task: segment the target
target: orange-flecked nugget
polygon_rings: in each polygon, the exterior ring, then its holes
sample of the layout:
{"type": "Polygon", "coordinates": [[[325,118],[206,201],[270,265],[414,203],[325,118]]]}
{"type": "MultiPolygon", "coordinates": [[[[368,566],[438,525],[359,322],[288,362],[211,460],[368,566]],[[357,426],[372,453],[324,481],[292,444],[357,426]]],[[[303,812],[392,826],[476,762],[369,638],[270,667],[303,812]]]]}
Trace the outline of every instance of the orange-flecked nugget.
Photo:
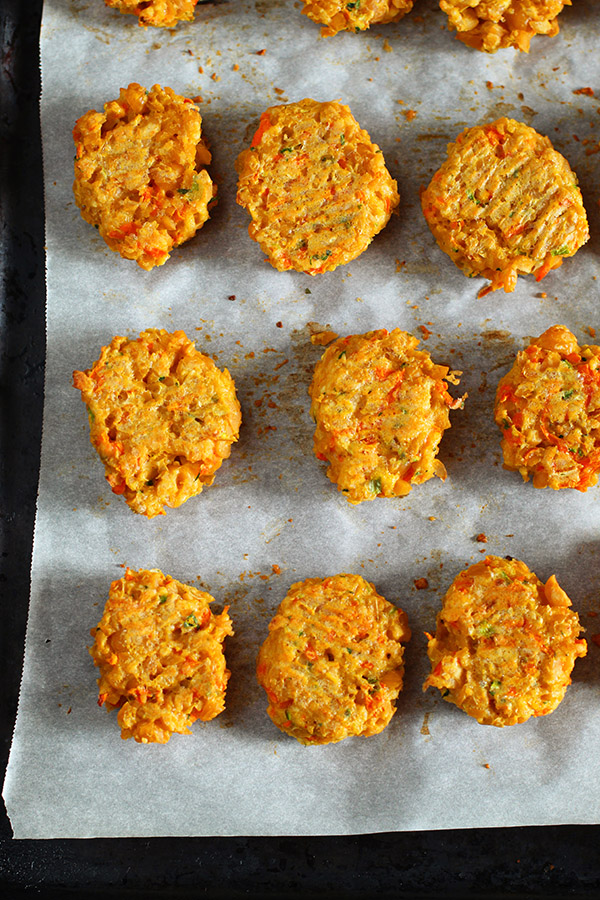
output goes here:
{"type": "Polygon", "coordinates": [[[122,13],[137,15],[140,26],[175,27],[179,21],[192,21],[194,17],[194,8],[199,0],[104,0],[106,6],[117,9],[122,13]]]}
{"type": "Polygon", "coordinates": [[[357,575],[343,574],[323,579],[313,578],[293,584],[269,626],[269,634],[258,655],[257,676],[269,699],[268,713],[276,726],[305,745],[334,743],[352,735],[368,736],[380,733],[388,724],[395,711],[395,702],[403,684],[403,644],[410,639],[411,634],[405,613],[378,594],[373,585],[357,575]]]}
{"type": "Polygon", "coordinates": [[[166,743],[173,733],[190,734],[189,726],[198,719],[208,722],[225,709],[225,693],[229,676],[223,651],[225,636],[234,634],[227,606],[220,615],[213,614],[209,606],[214,600],[209,594],[181,583],[157,570],[127,571],[124,577],[112,583],[102,618],[97,627],[90,630],[95,644],[89,649],[94,663],[100,670],[98,703],[110,710],[119,708],[118,721],[123,739],[133,738],[140,743],[166,743]]]}
{"type": "Polygon", "coordinates": [[[512,47],[528,52],[531,39],[537,34],[555,36],[559,31],[557,17],[564,7],[571,4],[571,0],[440,0],[440,7],[448,15],[449,29],[457,31],[457,38],[467,45],[476,49],[492,53],[501,48],[512,47]]]}
{"type": "Polygon", "coordinates": [[[321,30],[322,36],[334,35],[341,31],[361,32],[368,29],[370,25],[383,24],[398,21],[412,9],[414,0],[349,0],[303,0],[304,6],[302,12],[315,22],[324,26],[321,30]]]}
{"type": "Polygon", "coordinates": [[[514,120],[503,118],[489,124],[465,129],[448,148],[448,157],[421,196],[423,213],[439,246],[467,276],[482,275],[492,283],[478,293],[480,297],[499,288],[509,292],[515,289],[519,272],[532,272],[538,282],[552,269],[558,268],[566,256],[573,256],[589,238],[588,223],[576,176],[566,159],[552,147],[550,140],[528,126],[514,120]]]}
{"type": "Polygon", "coordinates": [[[201,115],[190,99],[176,95],[171,88],[156,85],[148,92],[137,83],[121,90],[119,99],[104,104],[104,114],[91,110],[78,120],[73,131],[76,148],[74,194],[83,218],[95,226],[110,248],[125,258],[135,260],[146,271],[166,262],[172,249],[193,237],[209,217],[209,207],[216,191],[205,167],[212,158],[201,136],[201,115]]]}
{"type": "Polygon", "coordinates": [[[447,382],[457,384],[459,372],[449,372],[448,367],[434,364],[427,352],[417,350],[418,339],[399,329],[381,330],[340,338],[328,347],[317,365],[309,392],[312,402],[310,412],[315,422],[314,449],[316,457],[329,463],[327,474],[352,505],[379,497],[405,496],[414,484],[421,484],[435,475],[445,480],[446,468],[436,457],[444,430],[450,427],[449,410],[463,406],[464,397],[453,401],[447,390],[447,382]]]}
{"type": "Polygon", "coordinates": [[[250,148],[241,152],[236,165],[239,175],[237,200],[252,216],[249,233],[267,255],[269,262],[280,271],[292,269],[313,275],[331,270],[360,256],[378,232],[382,230],[399,201],[396,182],[387,171],[382,153],[353,117],[348,107],[334,101],[321,103],[305,98],[299,102],[269,108],[262,116],[250,148]]]}
{"type": "Polygon", "coordinates": [[[453,703],[482,724],[501,726],[524,722],[532,716],[541,716],[552,712],[563,699],[576,658],[586,655],[586,641],[579,638],[581,628],[577,614],[570,609],[571,601],[552,575],[544,585],[524,563],[514,559],[489,556],[456,576],[444,598],[435,636],[428,635],[428,653],[433,669],[423,688],[437,687],[447,701],[453,703]]]}
{"type": "Polygon", "coordinates": [[[550,140],[530,127],[511,119],[501,118],[492,123],[465,129],[448,148],[448,157],[421,196],[423,212],[428,224],[440,247],[467,276],[482,275],[492,283],[479,292],[479,297],[499,288],[509,292],[514,291],[519,273],[533,273],[538,282],[551,270],[560,266],[564,258],[572,256],[589,238],[588,223],[576,176],[563,156],[553,149],[550,140]]]}
{"type": "Polygon", "coordinates": [[[222,461],[230,455],[232,443],[238,439],[241,414],[233,380],[227,370],[220,371],[211,359],[199,352],[181,330],[170,334],[164,330],[148,329],[135,340],[115,336],[109,346],[103,348],[99,359],[90,370],[74,372],[73,381],[88,409],[91,441],[105,465],[106,477],[114,493],[122,494],[131,509],[150,518],[164,513],[164,507],[177,507],[212,483],[222,461]]]}
{"type": "Polygon", "coordinates": [[[559,325],[550,328],[518,354],[512,368],[501,380],[497,388],[494,411],[495,421],[503,432],[502,447],[505,469],[519,471],[526,482],[531,475],[534,487],[571,488],[583,491],[597,482],[600,471],[600,347],[592,345],[579,346],[575,337],[566,327],[559,325]]]}

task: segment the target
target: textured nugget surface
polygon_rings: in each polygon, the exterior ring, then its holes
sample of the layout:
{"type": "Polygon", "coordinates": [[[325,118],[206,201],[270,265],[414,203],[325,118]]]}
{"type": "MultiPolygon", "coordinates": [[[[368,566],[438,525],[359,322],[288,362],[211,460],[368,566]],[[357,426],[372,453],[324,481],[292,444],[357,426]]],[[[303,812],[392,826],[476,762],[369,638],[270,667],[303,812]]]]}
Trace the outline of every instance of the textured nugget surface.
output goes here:
{"type": "Polygon", "coordinates": [[[74,196],[83,218],[96,227],[108,246],[125,258],[134,260],[145,270],[164,264],[172,249],[193,237],[209,217],[208,208],[216,191],[205,167],[212,158],[201,136],[201,115],[190,99],[175,95],[171,88],[156,85],[149,91],[134,83],[121,90],[119,99],[105,104],[103,113],[91,110],[78,120],[72,133],[76,144],[74,196]]]}
{"type": "Polygon", "coordinates": [[[229,676],[223,651],[224,638],[234,633],[227,608],[219,615],[212,614],[210,607],[213,598],[208,594],[179,582],[157,570],[127,571],[124,577],[112,583],[102,618],[97,627],[90,630],[95,641],[89,652],[100,671],[98,702],[109,710],[119,708],[118,719],[123,740],[132,737],[139,743],[166,743],[173,733],[190,734],[189,726],[196,720],[209,721],[225,708],[225,692],[229,676]]]}
{"type": "Polygon", "coordinates": [[[199,0],[105,0],[105,5],[116,9],[122,13],[137,15],[140,26],[175,27],[179,21],[191,21],[194,17],[194,8],[199,0]]]}
{"type": "Polygon", "coordinates": [[[572,256],[589,238],[587,219],[576,176],[563,156],[553,149],[550,140],[530,127],[511,119],[501,118],[492,123],[465,129],[448,148],[448,157],[421,196],[425,218],[440,247],[467,276],[483,275],[492,282],[479,296],[502,287],[507,293],[514,290],[519,273],[533,273],[538,281],[567,257],[572,256]]]}
{"type": "Polygon", "coordinates": [[[571,4],[571,0],[440,0],[440,7],[447,14],[450,29],[456,30],[458,39],[470,47],[492,53],[501,48],[514,47],[527,52],[532,38],[537,34],[555,36],[559,31],[557,17],[564,7],[571,4]]]}
{"type": "Polygon", "coordinates": [[[382,598],[372,585],[358,575],[343,574],[323,579],[313,578],[292,585],[269,626],[269,635],[258,653],[257,676],[269,699],[268,714],[278,727],[304,744],[324,744],[337,742],[352,735],[369,736],[379,733],[386,727],[395,711],[395,702],[403,683],[403,645],[411,636],[405,613],[382,598]]]}
{"type": "Polygon", "coordinates": [[[423,483],[434,475],[446,478],[445,466],[436,458],[443,431],[450,427],[449,409],[462,405],[463,398],[454,401],[447,391],[447,382],[457,383],[456,373],[449,373],[448,367],[434,364],[426,351],[417,350],[418,339],[399,329],[381,330],[340,338],[329,346],[316,366],[310,390],[311,414],[316,423],[314,450],[316,457],[329,463],[328,476],[353,504],[379,496],[390,497],[407,495],[413,484],[423,483]]]}
{"type": "Polygon", "coordinates": [[[541,716],[552,712],[563,699],[576,658],[586,654],[586,641],[578,637],[581,630],[577,614],[570,609],[571,601],[552,575],[544,585],[524,563],[514,559],[489,556],[456,576],[444,598],[435,636],[429,636],[428,652],[433,669],[424,686],[438,687],[445,699],[459,707],[482,724],[501,726],[524,722],[532,716],[541,716]]]}
{"type": "Polygon", "coordinates": [[[114,493],[122,494],[131,509],[150,518],[164,513],[164,506],[175,507],[201,492],[204,486],[212,484],[216,472],[238,437],[241,415],[233,380],[227,370],[220,371],[211,359],[201,354],[182,331],[171,333],[150,328],[134,340],[116,336],[109,346],[103,348],[99,359],[90,370],[74,372],[74,386],[80,390],[83,402],[87,405],[90,424],[90,438],[105,466],[107,479],[114,493]]]}
{"type": "Polygon", "coordinates": [[[303,0],[304,6],[303,13],[315,22],[324,26],[321,31],[322,36],[330,36],[342,31],[358,32],[366,30],[373,24],[383,24],[399,20],[412,9],[414,0],[353,0],[349,2],[345,0],[303,0]]]}
{"type": "Polygon", "coordinates": [[[600,469],[600,347],[592,345],[579,346],[575,336],[564,326],[558,325],[550,328],[519,353],[511,369],[500,381],[496,393],[494,417],[503,434],[502,447],[505,469],[520,472],[526,482],[531,475],[535,487],[574,488],[583,491],[597,482],[600,469]]]}
{"type": "Polygon", "coordinates": [[[269,108],[262,116],[250,148],[241,152],[236,164],[239,175],[237,200],[251,215],[250,236],[257,241],[273,266],[280,271],[292,269],[313,275],[332,270],[360,255],[386,223],[399,201],[396,183],[387,171],[382,153],[353,117],[348,107],[334,101],[322,103],[307,99],[295,103],[269,108]]]}

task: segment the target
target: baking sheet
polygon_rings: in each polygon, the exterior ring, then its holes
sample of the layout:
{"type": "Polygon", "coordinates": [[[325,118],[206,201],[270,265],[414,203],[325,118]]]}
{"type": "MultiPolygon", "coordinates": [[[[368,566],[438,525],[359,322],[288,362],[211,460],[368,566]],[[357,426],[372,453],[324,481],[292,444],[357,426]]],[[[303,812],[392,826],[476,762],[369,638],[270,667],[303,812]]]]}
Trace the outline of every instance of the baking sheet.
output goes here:
{"type": "Polygon", "coordinates": [[[325,39],[292,2],[223,2],[198,5],[195,22],[171,30],[138,28],[135,18],[107,10],[101,0],[47,0],[42,27],[42,106],[47,228],[47,357],[43,447],[27,641],[19,710],[3,794],[16,838],[119,836],[328,834],[600,821],[598,648],[592,641],[562,705],[551,716],[506,729],[483,727],[421,686],[428,672],[424,631],[433,627],[443,593],[457,572],[487,552],[520,557],[544,580],[554,571],[592,636],[598,624],[599,487],[585,493],[538,491],[501,467],[499,436],[491,415],[495,385],[527,338],[560,321],[585,342],[598,326],[599,223],[598,210],[600,99],[572,92],[587,86],[600,90],[600,17],[594,0],[580,0],[562,14],[558,39],[535,38],[529,55],[503,51],[492,58],[465,48],[448,33],[436,0],[417,0],[412,14],[397,24],[325,39]],[[181,328],[235,378],[243,411],[242,436],[209,490],[163,517],[146,522],[111,493],[89,440],[84,406],[70,383],[73,369],[88,367],[115,334],[134,336],[146,327],[181,328]],[[317,278],[272,270],[247,234],[247,213],[235,205],[235,162],[267,105],[304,98],[342,99],[379,145],[402,193],[400,212],[357,261],[317,278]],[[454,413],[440,452],[450,477],[417,486],[407,498],[349,506],[313,457],[307,390],[320,349],[310,344],[310,331],[327,326],[342,334],[395,326],[419,334],[423,324],[431,333],[424,345],[439,362],[464,370],[460,391],[470,392],[465,409],[454,413]],[[506,114],[534,125],[566,155],[579,176],[593,236],[588,244],[541,284],[522,277],[514,293],[475,298],[482,281],[466,279],[436,246],[420,212],[418,193],[444,158],[446,144],[464,127],[506,114]],[[393,722],[380,736],[307,749],[280,733],[265,714],[266,700],[254,677],[255,658],[274,610],[294,580],[357,571],[407,612],[414,636],[406,652],[406,681],[393,722]],[[80,216],[72,197],[72,126],[88,108],[100,108],[130,81],[167,85],[200,101],[220,200],[206,226],[162,267],[148,273],[111,252],[80,216]],[[225,713],[160,747],[121,741],[115,717],[97,707],[96,672],[87,651],[90,629],[99,620],[111,580],[122,576],[124,566],[159,569],[214,594],[218,607],[228,602],[236,633],[226,644],[231,676],[225,713]]]}

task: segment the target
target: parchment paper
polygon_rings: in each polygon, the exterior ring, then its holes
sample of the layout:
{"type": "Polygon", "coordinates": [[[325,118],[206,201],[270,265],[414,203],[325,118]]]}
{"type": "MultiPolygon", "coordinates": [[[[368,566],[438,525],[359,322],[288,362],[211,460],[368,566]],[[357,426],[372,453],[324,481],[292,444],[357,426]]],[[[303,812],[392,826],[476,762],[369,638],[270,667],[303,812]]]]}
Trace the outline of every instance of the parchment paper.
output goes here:
{"type": "Polygon", "coordinates": [[[538,491],[501,467],[500,436],[491,415],[495,386],[527,338],[561,322],[589,343],[588,327],[598,327],[598,211],[600,99],[572,92],[588,85],[600,93],[600,10],[594,0],[578,0],[562,14],[560,37],[533,39],[529,56],[504,50],[491,58],[466,48],[451,35],[435,0],[417,0],[413,13],[397,24],[323,40],[296,3],[242,0],[199,5],[195,22],[170,30],[138,28],[136,19],[108,10],[100,0],[48,0],[42,30],[42,111],[47,219],[48,343],[43,447],[29,623],[19,710],[4,795],[16,837],[317,834],[600,821],[600,712],[598,648],[592,641],[561,706],[550,716],[502,730],[481,725],[421,686],[429,670],[424,631],[433,628],[444,591],[458,571],[487,552],[520,557],[544,580],[555,571],[591,636],[598,630],[599,491],[538,491]],[[110,492],[89,439],[85,409],[71,383],[72,370],[89,367],[115,333],[135,336],[146,327],[182,329],[235,378],[243,409],[242,436],[209,490],[163,517],[146,522],[110,492]],[[357,261],[317,278],[272,270],[247,234],[248,215],[235,204],[235,162],[267,105],[304,98],[342,99],[379,145],[403,195],[399,213],[357,261]],[[307,390],[320,349],[311,345],[309,321],[345,335],[379,327],[432,331],[425,346],[437,361],[461,369],[469,400],[443,439],[441,453],[450,477],[416,487],[406,499],[348,505],[313,456],[307,390]],[[467,125],[491,120],[505,113],[533,125],[567,156],[580,178],[593,236],[587,246],[541,283],[521,277],[515,293],[475,297],[483,281],[466,279],[437,247],[421,215],[418,193],[445,157],[445,145],[467,125]],[[307,749],[281,734],[266,716],[266,699],[254,676],[255,658],[274,610],[294,580],[354,571],[373,581],[386,598],[406,608],[414,635],[406,653],[406,685],[391,724],[380,736],[307,749]],[[72,199],[73,124],[89,108],[99,109],[129,82],[169,85],[185,96],[200,97],[205,131],[212,145],[220,203],[196,238],[150,274],[114,254],[82,219],[72,199]],[[115,715],[99,709],[88,631],[99,620],[111,580],[122,576],[124,566],[158,568],[180,580],[202,586],[230,608],[237,634],[226,644],[231,675],[226,712],[162,747],[121,741],[115,715]]]}

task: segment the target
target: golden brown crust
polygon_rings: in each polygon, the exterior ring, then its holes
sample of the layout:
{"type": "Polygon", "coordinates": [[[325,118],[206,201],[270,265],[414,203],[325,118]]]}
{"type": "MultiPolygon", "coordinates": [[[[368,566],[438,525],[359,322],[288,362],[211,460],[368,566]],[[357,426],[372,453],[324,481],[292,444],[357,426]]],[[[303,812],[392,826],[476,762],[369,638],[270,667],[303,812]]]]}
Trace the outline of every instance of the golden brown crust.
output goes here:
{"type": "Polygon", "coordinates": [[[502,287],[507,293],[515,289],[518,273],[533,273],[539,282],[551,269],[559,267],[565,257],[572,256],[589,238],[587,219],[576,177],[565,158],[554,150],[549,140],[530,127],[511,119],[501,118],[492,123],[466,129],[448,148],[448,157],[421,196],[423,214],[440,247],[467,276],[482,275],[491,281],[491,285],[480,292],[480,296],[502,287]]]}
{"type": "Polygon", "coordinates": [[[175,27],[179,21],[192,21],[194,17],[194,8],[199,0],[105,0],[105,5],[126,14],[137,15],[140,26],[175,27]]]}
{"type": "Polygon", "coordinates": [[[555,36],[559,31],[557,17],[565,5],[571,5],[571,0],[440,0],[440,7],[448,16],[449,29],[457,31],[457,38],[469,46],[492,54],[501,48],[514,47],[527,52],[532,38],[536,34],[555,36]]]}
{"type": "Polygon", "coordinates": [[[278,728],[305,744],[324,744],[337,742],[351,735],[367,736],[379,733],[386,727],[395,711],[395,702],[403,682],[403,644],[411,638],[405,613],[388,602],[376,592],[374,586],[357,575],[342,574],[324,579],[312,578],[292,585],[269,626],[269,635],[260,650],[257,665],[257,678],[269,697],[268,714],[278,728]]]}
{"type": "Polygon", "coordinates": [[[501,726],[524,722],[532,716],[541,716],[552,712],[563,699],[576,658],[586,654],[586,642],[578,637],[581,630],[577,614],[570,609],[571,602],[552,575],[545,586],[521,561],[490,556],[456,576],[444,598],[435,636],[429,635],[428,652],[433,670],[423,687],[436,686],[445,699],[459,707],[482,724],[501,726]]]}
{"type": "Polygon", "coordinates": [[[90,438],[105,466],[106,477],[114,493],[123,495],[130,508],[150,518],[164,512],[164,506],[175,507],[201,492],[204,486],[212,484],[216,472],[238,438],[241,414],[234,383],[227,370],[220,371],[211,359],[201,354],[183,332],[168,333],[164,330],[148,329],[135,340],[116,336],[90,370],[74,372],[74,386],[80,390],[90,418],[90,438]]]}
{"type": "Polygon", "coordinates": [[[376,24],[384,24],[399,20],[411,10],[414,0],[303,0],[304,6],[302,12],[315,22],[324,26],[321,30],[322,36],[334,35],[341,31],[361,32],[376,24]]]}
{"type": "Polygon", "coordinates": [[[124,577],[112,583],[102,618],[97,627],[90,630],[95,642],[89,651],[100,672],[98,702],[109,710],[119,708],[118,719],[123,740],[132,737],[139,743],[166,743],[173,733],[190,734],[189,726],[196,720],[209,721],[225,708],[225,692],[229,676],[223,652],[224,638],[234,633],[227,608],[219,615],[214,615],[209,608],[213,598],[208,594],[179,582],[157,570],[127,571],[124,577]]]}
{"type": "Polygon", "coordinates": [[[328,347],[317,365],[309,392],[311,397],[311,414],[316,423],[314,450],[316,457],[329,463],[328,476],[353,504],[379,497],[405,496],[414,484],[423,483],[434,475],[445,479],[447,471],[436,457],[443,432],[450,427],[449,409],[462,405],[464,398],[454,401],[447,391],[447,382],[457,383],[457,373],[449,373],[448,367],[435,365],[426,351],[417,350],[418,339],[398,328],[390,332],[381,330],[340,338],[328,347]]]}
{"type": "Polygon", "coordinates": [[[209,217],[208,209],[217,191],[204,167],[211,161],[211,156],[201,136],[201,116],[192,101],[156,84],[149,92],[138,84],[133,83],[120,91],[119,99],[104,104],[104,114],[91,110],[78,120],[73,131],[76,148],[74,194],[83,218],[95,226],[110,248],[148,270],[167,261],[172,249],[193,237],[209,217]]]}
{"type": "Polygon", "coordinates": [[[531,475],[535,487],[574,488],[583,491],[597,482],[600,471],[600,347],[593,345],[579,345],[575,337],[565,326],[558,325],[550,328],[519,353],[510,371],[500,380],[496,394],[494,412],[495,421],[503,432],[502,447],[505,469],[519,471],[526,482],[531,475]]]}
{"type": "Polygon", "coordinates": [[[381,151],[354,119],[348,107],[336,102],[321,103],[305,98],[301,102],[268,108],[262,116],[251,146],[239,155],[236,165],[239,176],[237,200],[252,216],[249,233],[267,255],[269,262],[278,270],[294,269],[313,275],[333,269],[356,258],[365,250],[375,235],[382,230],[399,201],[396,184],[387,171],[381,151]]]}

